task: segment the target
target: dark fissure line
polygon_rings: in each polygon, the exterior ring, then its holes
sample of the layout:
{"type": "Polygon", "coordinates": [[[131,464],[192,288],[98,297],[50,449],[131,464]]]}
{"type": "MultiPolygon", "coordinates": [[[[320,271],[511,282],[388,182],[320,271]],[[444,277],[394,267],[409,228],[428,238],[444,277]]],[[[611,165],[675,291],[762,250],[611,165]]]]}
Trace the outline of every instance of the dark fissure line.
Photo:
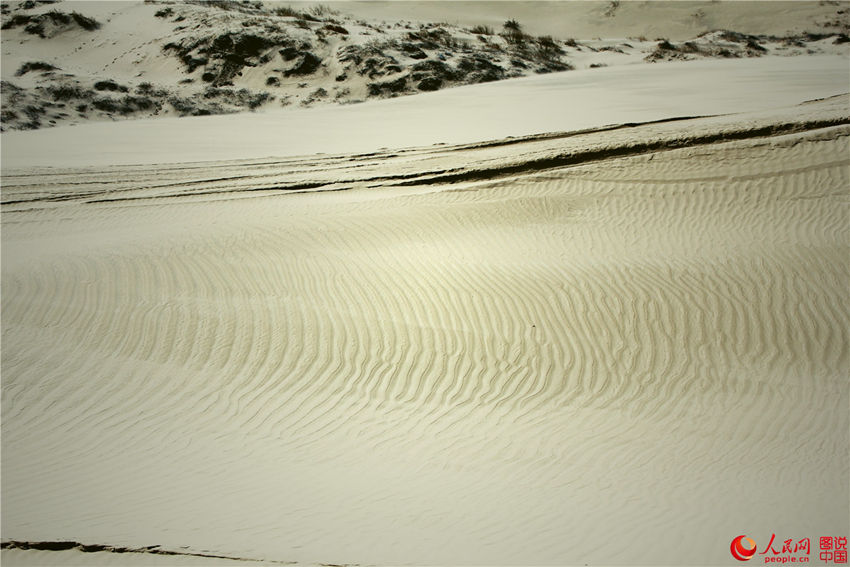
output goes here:
{"type": "Polygon", "coordinates": [[[662,140],[559,155],[527,161],[513,165],[471,170],[452,174],[440,175],[398,183],[399,186],[408,186],[455,183],[459,182],[487,180],[519,174],[537,172],[566,166],[579,165],[596,161],[642,154],[657,151],[663,151],[710,144],[795,133],[823,128],[850,124],[850,118],[842,118],[799,123],[789,123],[772,125],[748,130],[726,132],[668,140],[662,140]]]}
{"type": "MultiPolygon", "coordinates": [[[[170,556],[189,556],[230,560],[260,562],[265,560],[210,554],[197,552],[179,551],[161,549],[158,545],[135,548],[97,544],[85,544],[74,541],[46,541],[36,542],[14,541],[5,541],[0,544],[0,549],[40,550],[45,551],[59,551],[75,549],[82,552],[90,553],[99,552],[122,553],[141,553],[170,556]]],[[[270,561],[274,563],[289,564],[288,562],[270,561]]]]}
{"type": "MultiPolygon", "coordinates": [[[[77,194],[4,201],[3,206],[36,202],[65,201],[79,199],[89,203],[106,203],[233,193],[260,192],[296,192],[308,190],[340,190],[327,188],[333,185],[384,183],[390,182],[395,186],[417,186],[488,180],[525,173],[531,173],[610,159],[710,144],[781,135],[850,124],[850,117],[802,122],[790,122],[737,131],[729,131],[703,135],[636,143],[557,155],[522,162],[509,165],[478,169],[449,169],[341,180],[297,183],[271,186],[214,189],[159,195],[123,196],[92,198],[96,193],[85,195],[77,194]]],[[[598,129],[577,132],[539,135],[484,144],[452,147],[449,152],[484,148],[492,146],[517,144],[589,133],[668,122],[691,120],[693,117],[679,117],[644,123],[631,123],[598,129]]],[[[248,175],[204,181],[219,181],[244,178],[248,175]]]]}

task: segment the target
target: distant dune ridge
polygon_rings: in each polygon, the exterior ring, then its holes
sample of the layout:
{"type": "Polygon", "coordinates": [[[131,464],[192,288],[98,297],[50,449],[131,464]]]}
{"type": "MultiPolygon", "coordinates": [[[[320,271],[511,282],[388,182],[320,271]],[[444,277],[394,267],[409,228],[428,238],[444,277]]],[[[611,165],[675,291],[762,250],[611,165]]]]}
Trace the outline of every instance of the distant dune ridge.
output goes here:
{"type": "Polygon", "coordinates": [[[779,2],[768,11],[757,3],[695,3],[581,2],[495,3],[490,10],[470,2],[422,3],[331,4],[238,2],[30,2],[3,2],[2,129],[32,129],[97,121],[163,116],[190,116],[346,104],[551,72],[666,60],[833,54],[847,55],[850,50],[850,10],[842,3],[779,2]],[[385,10],[382,21],[350,15],[385,10]],[[409,21],[408,17],[431,15],[431,20],[409,21]]]}
{"type": "Polygon", "coordinates": [[[356,1],[326,2],[327,6],[361,18],[391,21],[403,19],[418,22],[445,22],[462,26],[487,25],[498,28],[507,18],[521,21],[530,33],[537,35],[551,35],[560,39],[623,38],[644,36],[651,39],[666,38],[675,41],[684,41],[713,30],[732,30],[747,34],[775,36],[795,35],[822,30],[846,33],[850,18],[846,2],[794,1],[771,1],[769,5],[757,0],[727,1],[647,1],[576,0],[565,2],[526,2],[511,0],[483,3],[478,0],[452,0],[450,7],[440,0],[425,0],[410,3],[356,1]]]}
{"type": "Polygon", "coordinates": [[[351,4],[350,18],[327,6],[244,3],[3,3],[3,112],[0,244],[2,413],[2,565],[731,565],[730,541],[744,533],[764,552],[768,541],[811,538],[812,565],[818,557],[818,537],[850,535],[850,91],[845,3],[548,3],[525,13],[528,3],[445,3],[444,23],[428,24],[437,3],[412,3],[408,22],[394,23],[399,3],[351,4]],[[568,13],[585,38],[558,35],[554,27],[568,13]],[[629,39],[639,19],[656,36],[629,39]]]}

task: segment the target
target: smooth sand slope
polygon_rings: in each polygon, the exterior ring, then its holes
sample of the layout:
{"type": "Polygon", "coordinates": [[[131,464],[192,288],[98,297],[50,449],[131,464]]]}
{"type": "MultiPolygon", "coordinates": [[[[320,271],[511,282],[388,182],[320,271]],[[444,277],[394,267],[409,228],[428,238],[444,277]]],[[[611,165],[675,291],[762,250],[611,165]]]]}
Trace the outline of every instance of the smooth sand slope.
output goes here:
{"type": "MultiPolygon", "coordinates": [[[[406,564],[728,564],[730,539],[744,532],[764,545],[772,533],[792,539],[848,533],[848,395],[850,131],[846,96],[768,114],[682,121],[500,144],[285,161],[5,173],[2,216],[3,400],[3,539],[24,541],[61,540],[210,552],[237,557],[313,563],[406,564]]],[[[32,562],[47,552],[4,551],[4,562],[32,562]]]]}
{"type": "Polygon", "coordinates": [[[167,163],[297,156],[319,153],[366,152],[442,143],[472,143],[484,140],[679,117],[737,113],[781,107],[847,92],[850,79],[847,56],[826,55],[803,57],[773,57],[631,65],[558,73],[448,89],[432,93],[345,106],[271,111],[259,114],[105,122],[30,131],[7,132],[1,135],[3,168],[38,166],[66,166],[167,163]]]}

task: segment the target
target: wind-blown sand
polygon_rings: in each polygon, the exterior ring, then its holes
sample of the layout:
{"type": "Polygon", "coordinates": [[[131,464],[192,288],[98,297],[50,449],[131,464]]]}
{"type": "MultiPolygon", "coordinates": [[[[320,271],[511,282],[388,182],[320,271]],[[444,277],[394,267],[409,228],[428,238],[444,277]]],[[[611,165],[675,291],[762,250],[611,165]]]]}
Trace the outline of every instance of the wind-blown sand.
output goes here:
{"type": "MultiPolygon", "coordinates": [[[[189,165],[5,171],[3,183],[3,539],[24,541],[55,540],[185,549],[247,559],[358,564],[728,564],[730,540],[742,532],[765,544],[771,533],[796,538],[848,534],[850,317],[848,99],[839,97],[786,109],[485,144],[352,155],[189,165]]],[[[3,561],[33,561],[35,551],[6,550],[3,561]]]]}

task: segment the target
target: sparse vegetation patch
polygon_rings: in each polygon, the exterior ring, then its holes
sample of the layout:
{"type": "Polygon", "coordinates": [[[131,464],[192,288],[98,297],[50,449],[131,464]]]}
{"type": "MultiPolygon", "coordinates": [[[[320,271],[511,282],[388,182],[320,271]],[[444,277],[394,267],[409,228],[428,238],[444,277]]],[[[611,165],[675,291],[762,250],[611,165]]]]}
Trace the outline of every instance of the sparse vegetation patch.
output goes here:
{"type": "Polygon", "coordinates": [[[104,81],[99,81],[94,84],[94,89],[100,91],[108,91],[121,92],[125,93],[129,91],[129,88],[123,85],[121,85],[112,80],[106,80],[104,81]]]}
{"type": "Polygon", "coordinates": [[[26,33],[45,39],[75,28],[91,31],[98,30],[102,26],[98,21],[77,12],[67,13],[54,10],[38,15],[17,14],[2,24],[2,29],[11,29],[22,27],[26,33]]]}
{"type": "MultiPolygon", "coordinates": [[[[640,44],[594,40],[583,42],[544,35],[532,36],[517,19],[508,19],[498,26],[479,25],[465,28],[447,23],[372,23],[338,14],[323,4],[268,5],[256,0],[144,0],[153,7],[149,13],[170,31],[153,40],[179,72],[168,84],[155,85],[144,80],[150,68],[150,55],[140,45],[116,58],[111,64],[138,64],[138,70],[115,81],[110,64],[79,77],[44,61],[28,61],[15,70],[25,88],[4,84],[2,128],[31,128],[76,121],[162,114],[205,115],[257,109],[275,99],[279,105],[349,104],[373,97],[392,97],[508,78],[573,69],[571,58],[579,56],[582,67],[599,68],[634,55],[638,49],[648,62],[690,59],[837,52],[829,46],[850,43],[846,30],[817,26],[809,33],[785,37],[756,36],[725,30],[711,31],[685,42],[658,38],[653,45],[639,37],[640,44]]],[[[48,7],[34,10],[49,0],[2,2],[2,29],[14,31],[15,42],[35,41],[22,34],[47,39],[68,31],[68,42],[87,43],[87,32],[95,32],[102,24],[80,13],[48,7]]],[[[600,3],[597,16],[622,17],[620,2],[600,3]]],[[[91,45],[111,45],[112,37],[102,42],[97,36],[91,45]]]]}
{"type": "Polygon", "coordinates": [[[22,64],[20,68],[16,71],[15,75],[20,76],[24,75],[30,72],[37,71],[46,72],[53,71],[58,69],[58,67],[48,63],[41,61],[35,62],[29,62],[22,64]]]}

